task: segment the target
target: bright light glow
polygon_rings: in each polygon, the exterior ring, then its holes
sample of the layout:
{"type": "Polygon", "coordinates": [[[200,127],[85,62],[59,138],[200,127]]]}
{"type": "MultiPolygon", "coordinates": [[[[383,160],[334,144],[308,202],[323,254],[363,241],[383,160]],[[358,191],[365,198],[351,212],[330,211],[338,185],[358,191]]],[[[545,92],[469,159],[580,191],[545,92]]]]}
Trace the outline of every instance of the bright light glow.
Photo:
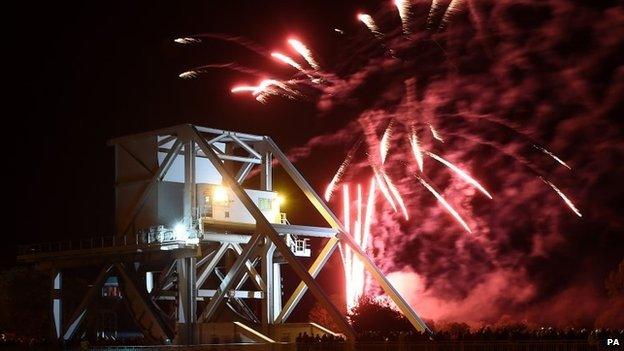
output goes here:
{"type": "Polygon", "coordinates": [[[282,206],[285,202],[285,198],[283,196],[279,195],[277,195],[277,197],[275,199],[277,206],[282,206]]]}
{"type": "Polygon", "coordinates": [[[489,198],[492,199],[492,197],[488,191],[482,186],[472,177],[467,173],[450,162],[443,158],[437,155],[430,152],[426,152],[429,156],[433,158],[443,164],[457,174],[461,178],[468,183],[477,189],[489,198]]]}
{"type": "Polygon", "coordinates": [[[301,42],[295,39],[292,39],[292,38],[287,41],[292,48],[304,58],[309,65],[315,69],[319,69],[320,67],[318,63],[313,56],[310,50],[301,42]]]}
{"type": "Polygon", "coordinates": [[[303,71],[303,68],[296,62],[291,58],[290,57],[278,52],[274,52],[270,54],[272,55],[271,56],[282,62],[287,64],[295,68],[300,71],[303,71]]]}
{"type": "Polygon", "coordinates": [[[430,185],[422,178],[418,177],[419,180],[436,198],[446,209],[467,232],[472,233],[472,232],[468,225],[452,206],[448,202],[430,185]]]}
{"type": "Polygon", "coordinates": [[[175,240],[187,240],[188,238],[188,232],[186,226],[182,223],[178,223],[174,226],[173,231],[173,233],[175,240]]]}
{"type": "Polygon", "coordinates": [[[229,200],[228,189],[222,186],[218,186],[214,188],[213,195],[213,200],[216,202],[228,202],[229,200]]]}

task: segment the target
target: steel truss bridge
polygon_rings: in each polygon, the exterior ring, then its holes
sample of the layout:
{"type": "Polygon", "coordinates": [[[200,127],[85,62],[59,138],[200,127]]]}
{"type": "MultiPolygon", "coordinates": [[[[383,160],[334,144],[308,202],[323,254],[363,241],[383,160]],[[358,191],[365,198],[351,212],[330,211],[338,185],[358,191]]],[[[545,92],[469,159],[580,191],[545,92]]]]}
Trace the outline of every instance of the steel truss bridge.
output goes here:
{"type": "Polygon", "coordinates": [[[116,188],[118,201],[128,186],[135,190],[123,210],[117,209],[117,232],[115,236],[28,246],[22,249],[18,257],[21,262],[35,264],[51,271],[51,313],[54,326],[53,335],[62,343],[72,342],[87,327],[85,321],[97,303],[102,288],[110,276],[117,277],[122,295],[130,315],[147,340],[157,345],[171,340],[178,344],[192,345],[207,342],[202,334],[236,333],[254,341],[269,343],[276,342],[288,327],[297,331],[314,328],[322,333],[331,331],[314,324],[292,324],[287,322],[306,292],[310,292],[328,312],[347,340],[354,341],[355,333],[343,314],[315,279],[340,244],[349,247],[364,264],[366,269],[417,330],[430,330],[389,282],[367,254],[360,249],[335,215],[270,137],[183,124],[149,132],[121,137],[108,141],[115,149],[117,173],[116,188]],[[328,225],[319,227],[270,222],[241,185],[259,167],[260,190],[273,191],[273,167],[281,167],[328,225]],[[201,228],[193,237],[177,240],[155,240],[137,235],[137,225],[174,162],[178,158],[183,159],[184,175],[181,212],[187,228],[201,228]],[[230,189],[253,218],[255,224],[216,222],[205,225],[197,213],[196,165],[199,158],[207,159],[221,177],[223,185],[230,189]],[[73,312],[64,314],[64,274],[77,267],[90,267],[98,271],[73,312]],[[308,268],[295,255],[285,239],[288,235],[325,241],[308,268]],[[281,264],[287,264],[300,281],[286,301],[282,301],[281,264]],[[130,179],[121,179],[120,167],[132,167],[135,171],[130,179]],[[261,304],[259,314],[247,305],[251,299],[261,304]],[[157,272],[150,287],[146,280],[146,272],[157,272]],[[164,160],[152,162],[155,152],[165,153],[164,160]],[[141,146],[147,140],[150,146],[147,151],[141,146]]]}

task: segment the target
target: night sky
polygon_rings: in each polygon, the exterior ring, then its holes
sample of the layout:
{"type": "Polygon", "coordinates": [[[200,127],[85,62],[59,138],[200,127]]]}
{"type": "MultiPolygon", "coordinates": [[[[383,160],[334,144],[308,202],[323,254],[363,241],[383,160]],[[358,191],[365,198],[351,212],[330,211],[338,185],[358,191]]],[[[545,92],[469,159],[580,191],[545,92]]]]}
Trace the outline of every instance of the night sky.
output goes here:
{"type": "MultiPolygon", "coordinates": [[[[222,2],[91,2],[78,5],[63,3],[23,4],[13,10],[8,52],[9,98],[5,121],[10,139],[9,188],[15,199],[6,220],[12,229],[1,249],[2,266],[13,266],[17,244],[111,234],[113,227],[113,150],[105,142],[114,137],[184,123],[269,135],[294,158],[299,169],[320,193],[360,134],[367,136],[365,145],[344,181],[365,183],[371,160],[390,115],[403,116],[406,78],[416,77],[417,109],[428,118],[434,118],[446,140],[443,145],[428,139],[432,149],[468,168],[494,194],[494,202],[486,202],[431,162],[426,163],[432,180],[451,199],[475,230],[470,237],[407,174],[415,165],[405,166],[409,153],[403,144],[409,128],[397,128],[387,166],[413,215],[408,222],[381,201],[373,236],[377,238],[372,255],[425,317],[489,323],[507,319],[536,322],[591,323],[608,304],[602,284],[606,276],[623,258],[624,145],[622,118],[624,95],[624,10],[608,0],[589,6],[573,1],[553,0],[540,5],[527,1],[503,1],[496,6],[483,2],[461,12],[442,34],[419,36],[426,26],[428,2],[414,7],[414,38],[405,42],[391,4],[380,1],[222,2]],[[287,79],[293,70],[230,43],[207,41],[194,47],[173,44],[173,38],[207,31],[244,36],[267,48],[283,48],[286,37],[298,36],[343,83],[306,93],[299,101],[273,97],[264,105],[247,96],[232,95],[228,89],[239,83],[257,83],[257,77],[218,69],[191,80],[179,79],[178,74],[200,64],[236,62],[287,79]],[[387,38],[380,41],[355,20],[358,10],[374,14],[387,38]],[[576,217],[540,177],[556,182],[579,207],[584,217],[576,217]],[[557,166],[519,133],[553,151],[572,165],[572,172],[557,166]],[[586,306],[570,314],[578,299],[586,306]],[[539,315],[548,306],[549,319],[539,315]],[[346,31],[338,36],[333,27],[346,31]]],[[[291,218],[317,223],[296,199],[288,204],[291,218]]],[[[397,117],[398,125],[408,125],[405,118],[397,117]]],[[[288,194],[292,188],[277,189],[288,194]]]]}
{"type": "MultiPolygon", "coordinates": [[[[352,12],[358,5],[313,4],[308,2],[225,2],[197,1],[178,5],[165,2],[102,2],[86,4],[39,4],[15,9],[17,19],[12,32],[21,34],[10,35],[12,65],[8,72],[13,88],[9,99],[16,131],[11,137],[16,149],[12,156],[15,168],[9,173],[16,185],[15,224],[21,235],[8,236],[11,244],[95,235],[113,231],[113,150],[105,142],[115,137],[183,123],[190,123],[218,128],[270,135],[286,150],[301,144],[328,127],[315,118],[315,106],[275,100],[270,106],[262,106],[252,99],[230,96],[230,85],[248,78],[240,74],[216,71],[200,80],[186,81],[178,78],[178,74],[191,67],[209,62],[226,62],[249,55],[239,48],[217,42],[198,48],[181,47],[172,40],[183,35],[205,32],[235,33],[257,40],[281,41],[286,35],[302,33],[302,37],[331,36],[331,23],[354,25],[352,12]],[[300,125],[293,129],[293,117],[300,125]]],[[[10,264],[14,248],[4,246],[2,261],[10,264]]],[[[311,182],[324,181],[328,175],[307,173],[311,182]]],[[[283,69],[280,65],[273,64],[274,68],[283,69]]],[[[337,153],[335,163],[342,156],[337,153]]]]}

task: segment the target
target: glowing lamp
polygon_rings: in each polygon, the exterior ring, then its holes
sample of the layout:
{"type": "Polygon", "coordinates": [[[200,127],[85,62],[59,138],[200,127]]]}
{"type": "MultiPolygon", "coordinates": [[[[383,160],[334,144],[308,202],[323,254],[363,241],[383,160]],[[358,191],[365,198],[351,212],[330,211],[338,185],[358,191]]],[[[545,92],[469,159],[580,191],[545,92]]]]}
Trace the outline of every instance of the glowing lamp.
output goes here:
{"type": "Polygon", "coordinates": [[[285,198],[283,196],[279,195],[277,195],[277,197],[275,199],[276,204],[279,206],[283,205],[285,202],[285,198]]]}
{"type": "Polygon", "coordinates": [[[186,226],[182,223],[178,223],[174,226],[173,230],[173,234],[175,239],[178,240],[184,240],[188,239],[188,234],[186,226]]]}
{"type": "Polygon", "coordinates": [[[214,189],[213,195],[214,201],[219,202],[227,202],[229,199],[228,192],[227,188],[226,188],[222,186],[219,186],[214,189]]]}

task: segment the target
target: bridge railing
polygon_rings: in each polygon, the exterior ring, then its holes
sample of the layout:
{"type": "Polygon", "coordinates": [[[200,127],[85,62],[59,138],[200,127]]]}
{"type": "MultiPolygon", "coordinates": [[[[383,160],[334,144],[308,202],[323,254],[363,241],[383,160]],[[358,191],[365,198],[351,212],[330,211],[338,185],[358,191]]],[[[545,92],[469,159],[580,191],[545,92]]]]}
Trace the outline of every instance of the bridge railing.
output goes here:
{"type": "Polygon", "coordinates": [[[133,246],[148,244],[155,244],[157,243],[143,240],[138,236],[132,236],[98,236],[59,241],[22,245],[18,245],[18,255],[20,256],[47,253],[51,253],[76,250],[98,249],[118,247],[133,246]]]}

